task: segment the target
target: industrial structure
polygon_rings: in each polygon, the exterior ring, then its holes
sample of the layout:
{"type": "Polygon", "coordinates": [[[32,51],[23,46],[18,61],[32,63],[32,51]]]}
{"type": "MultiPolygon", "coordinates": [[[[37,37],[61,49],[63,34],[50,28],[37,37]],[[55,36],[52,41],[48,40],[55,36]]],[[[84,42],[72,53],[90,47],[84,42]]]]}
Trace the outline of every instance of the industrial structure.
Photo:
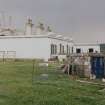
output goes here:
{"type": "Polygon", "coordinates": [[[49,26],[46,29],[44,25],[45,24],[39,23],[37,27],[34,27],[34,24],[32,23],[32,19],[29,18],[27,21],[27,23],[25,25],[25,32],[19,32],[15,29],[11,28],[1,28],[0,33],[0,57],[3,58],[13,58],[30,59],[43,59],[47,61],[50,59],[57,59],[61,60],[67,58],[65,57],[71,54],[69,53],[73,53],[73,44],[72,40],[68,37],[63,37],[65,36],[52,32],[52,31],[49,26]]]}
{"type": "MultiPolygon", "coordinates": [[[[45,26],[43,23],[39,22],[39,23],[36,27],[33,23],[31,18],[28,18],[26,23],[25,26],[25,30],[22,32],[16,31],[18,30],[11,26],[12,23],[9,22],[9,26],[8,27],[1,25],[0,30],[0,58],[10,58],[27,59],[43,59],[46,61],[54,59],[62,60],[66,58],[66,57],[71,55],[72,54],[76,54],[93,53],[97,53],[104,52],[105,47],[104,44],[78,44],[74,43],[73,39],[69,37],[65,37],[65,35],[57,34],[59,33],[54,33],[50,27],[49,26],[45,27],[45,26]]],[[[11,20],[11,16],[10,19],[8,20],[11,20]]]]}
{"type": "Polygon", "coordinates": [[[32,19],[28,18],[26,23],[25,26],[25,30],[22,32],[16,31],[18,30],[14,28],[10,26],[11,27],[6,27],[1,25],[0,30],[0,58],[4,60],[5,59],[42,59],[46,61],[57,60],[61,61],[67,58],[69,58],[69,61],[71,65],[76,65],[76,68],[72,69],[71,73],[75,74],[75,72],[80,75],[82,74],[86,77],[87,77],[91,78],[91,74],[92,76],[96,76],[96,78],[101,78],[105,76],[105,64],[104,60],[105,48],[105,44],[101,43],[102,44],[95,43],[97,44],[78,44],[74,42],[72,38],[66,37],[63,35],[56,33],[55,34],[49,26],[47,26],[47,29],[44,24],[40,22],[39,23],[35,28],[35,26],[32,21],[32,19]]]}

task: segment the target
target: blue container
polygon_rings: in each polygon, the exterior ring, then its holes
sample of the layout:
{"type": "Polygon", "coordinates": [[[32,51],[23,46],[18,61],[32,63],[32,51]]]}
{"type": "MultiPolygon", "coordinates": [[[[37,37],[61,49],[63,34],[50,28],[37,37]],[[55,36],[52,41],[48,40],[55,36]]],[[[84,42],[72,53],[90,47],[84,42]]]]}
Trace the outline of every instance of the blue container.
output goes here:
{"type": "Polygon", "coordinates": [[[98,78],[103,78],[104,76],[104,72],[105,68],[104,64],[105,65],[104,61],[104,57],[100,56],[91,56],[91,73],[97,76],[95,77],[98,78]]]}

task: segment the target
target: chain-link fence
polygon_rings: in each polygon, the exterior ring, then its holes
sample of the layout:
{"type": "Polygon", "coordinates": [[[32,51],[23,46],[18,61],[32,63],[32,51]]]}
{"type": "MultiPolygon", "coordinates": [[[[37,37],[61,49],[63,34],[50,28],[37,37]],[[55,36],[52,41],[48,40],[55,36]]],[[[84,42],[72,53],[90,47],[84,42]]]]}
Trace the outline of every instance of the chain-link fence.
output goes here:
{"type": "Polygon", "coordinates": [[[41,60],[23,60],[15,59],[15,61],[8,61],[0,62],[0,105],[45,105],[85,105],[93,105],[93,103],[98,104],[99,104],[99,100],[97,100],[97,97],[101,97],[101,105],[104,105],[104,98],[105,94],[103,93],[97,94],[98,91],[103,89],[105,87],[99,86],[101,85],[95,86],[83,83],[80,83],[70,78],[70,75],[64,73],[61,68],[62,64],[63,63],[55,62],[45,62],[41,60]],[[92,96],[92,100],[91,98],[92,96]]]}

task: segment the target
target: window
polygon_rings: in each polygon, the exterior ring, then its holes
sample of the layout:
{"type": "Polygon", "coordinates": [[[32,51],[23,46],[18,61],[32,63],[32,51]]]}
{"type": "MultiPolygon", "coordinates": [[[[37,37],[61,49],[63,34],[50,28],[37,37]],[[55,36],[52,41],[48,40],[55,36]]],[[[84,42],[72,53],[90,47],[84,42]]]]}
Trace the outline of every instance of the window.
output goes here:
{"type": "Polygon", "coordinates": [[[60,44],[60,55],[62,52],[62,44],[60,44]]]}
{"type": "Polygon", "coordinates": [[[72,46],[72,54],[74,49],[72,46]]]}
{"type": "Polygon", "coordinates": [[[62,54],[64,54],[64,46],[62,46],[62,54]]]}
{"type": "Polygon", "coordinates": [[[71,49],[70,51],[70,45],[69,48],[69,55],[70,53],[71,49]]]}
{"type": "Polygon", "coordinates": [[[64,47],[61,43],[60,46],[60,54],[64,54],[64,47]]]}
{"type": "Polygon", "coordinates": [[[81,49],[79,48],[77,48],[76,51],[76,53],[81,53],[81,49]]]}
{"type": "Polygon", "coordinates": [[[51,54],[55,53],[54,52],[54,46],[55,45],[51,44],[51,54]]]}
{"type": "Polygon", "coordinates": [[[51,44],[51,54],[57,54],[57,45],[51,44]]]}
{"type": "Polygon", "coordinates": [[[93,53],[94,52],[93,48],[90,48],[89,51],[89,53],[93,53]]]}
{"type": "Polygon", "coordinates": [[[69,54],[69,46],[67,44],[67,54],[69,54]]]}
{"type": "Polygon", "coordinates": [[[54,54],[57,54],[57,45],[54,45],[54,54]]]}

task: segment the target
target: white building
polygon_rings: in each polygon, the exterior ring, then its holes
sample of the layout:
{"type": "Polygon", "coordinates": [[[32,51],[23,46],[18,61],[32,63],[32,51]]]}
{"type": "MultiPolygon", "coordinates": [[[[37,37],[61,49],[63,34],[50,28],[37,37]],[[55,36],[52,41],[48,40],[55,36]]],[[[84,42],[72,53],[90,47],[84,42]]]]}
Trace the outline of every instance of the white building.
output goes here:
{"type": "Polygon", "coordinates": [[[16,57],[14,58],[31,59],[35,59],[35,58],[47,60],[53,58],[59,58],[61,60],[71,53],[72,53],[73,45],[72,41],[68,38],[65,38],[64,36],[54,33],[50,31],[49,32],[44,29],[44,26],[41,22],[39,25],[36,29],[35,33],[33,33],[34,27],[31,19],[28,19],[28,23],[27,21],[25,28],[25,32],[20,34],[21,33],[10,34],[9,30],[8,29],[8,33],[5,34],[5,29],[2,35],[2,32],[0,35],[0,57],[3,58],[11,58],[16,57]]]}
{"type": "Polygon", "coordinates": [[[100,44],[76,44],[75,43],[73,52],[76,53],[97,53],[95,52],[100,53],[100,44]]]}
{"type": "MultiPolygon", "coordinates": [[[[0,28],[0,58],[11,58],[28,59],[35,59],[35,58],[39,59],[43,59],[47,61],[49,59],[55,59],[55,58],[60,60],[64,59],[71,54],[76,53],[87,53],[91,52],[96,53],[96,52],[100,53],[100,44],[75,44],[71,38],[67,37],[64,36],[56,33],[53,33],[50,27],[48,26],[46,29],[43,23],[40,23],[35,27],[33,23],[32,24],[32,19],[29,18],[25,25],[25,32],[18,32],[15,28],[3,27],[0,28]]],[[[103,48],[102,46],[102,49],[105,49],[105,47],[103,48]]]]}
{"type": "Polygon", "coordinates": [[[0,50],[2,54],[1,55],[1,57],[5,56],[6,58],[13,57],[8,55],[12,55],[13,52],[13,56],[14,56],[17,58],[25,58],[30,59],[37,58],[47,60],[51,58],[56,58],[54,57],[63,58],[67,57],[65,56],[70,54],[72,49],[72,45],[69,41],[58,38],[54,38],[47,35],[46,36],[44,35],[32,35],[26,36],[23,35],[19,36],[0,36],[0,50]],[[3,53],[3,51],[5,51],[5,55],[2,55],[3,53]],[[14,54],[15,51],[15,55],[14,54]]]}

